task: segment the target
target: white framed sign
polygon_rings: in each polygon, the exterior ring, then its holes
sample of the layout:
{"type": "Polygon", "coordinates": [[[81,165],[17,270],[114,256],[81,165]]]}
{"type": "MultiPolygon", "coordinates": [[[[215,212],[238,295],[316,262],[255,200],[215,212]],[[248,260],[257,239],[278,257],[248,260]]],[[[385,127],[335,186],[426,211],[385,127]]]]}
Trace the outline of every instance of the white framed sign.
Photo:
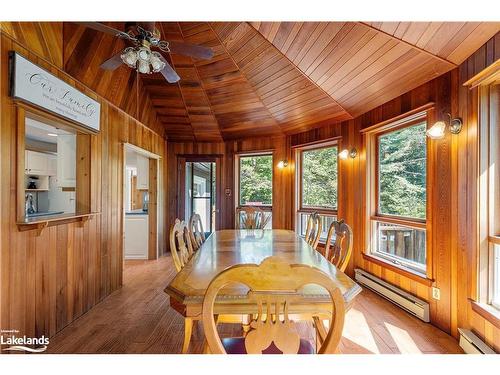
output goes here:
{"type": "Polygon", "coordinates": [[[36,65],[14,51],[9,51],[10,75],[10,88],[12,97],[18,99],[25,101],[59,115],[75,122],[94,132],[98,132],[100,128],[100,103],[89,97],[57,77],[36,65]]]}

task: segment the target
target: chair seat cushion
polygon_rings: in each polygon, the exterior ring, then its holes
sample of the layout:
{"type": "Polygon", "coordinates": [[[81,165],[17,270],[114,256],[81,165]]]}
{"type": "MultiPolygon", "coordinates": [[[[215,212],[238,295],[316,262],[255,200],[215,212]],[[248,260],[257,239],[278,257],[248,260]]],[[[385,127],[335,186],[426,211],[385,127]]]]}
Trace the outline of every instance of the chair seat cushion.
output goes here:
{"type": "MultiPolygon", "coordinates": [[[[227,354],[247,354],[245,346],[245,337],[239,337],[237,338],[224,338],[221,340],[227,354]]],[[[314,354],[315,352],[313,347],[309,341],[301,339],[298,354],[314,354]]],[[[262,352],[262,354],[283,354],[275,345],[273,341],[269,347],[262,352]]]]}

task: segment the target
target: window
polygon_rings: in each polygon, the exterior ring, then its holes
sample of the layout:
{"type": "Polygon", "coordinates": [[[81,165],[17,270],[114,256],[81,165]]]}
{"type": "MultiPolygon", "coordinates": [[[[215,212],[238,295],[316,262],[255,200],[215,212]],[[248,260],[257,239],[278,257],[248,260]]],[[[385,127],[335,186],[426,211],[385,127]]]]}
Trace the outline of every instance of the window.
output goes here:
{"type": "Polygon", "coordinates": [[[426,270],[426,231],[427,169],[426,132],[427,124],[425,113],[387,126],[383,129],[368,134],[371,165],[374,174],[369,181],[371,187],[370,192],[371,203],[370,232],[370,242],[369,246],[371,255],[382,259],[403,268],[423,274],[426,270]]]}
{"type": "Polygon", "coordinates": [[[322,218],[322,232],[320,238],[321,241],[325,241],[330,224],[337,218],[338,189],[338,148],[336,143],[331,142],[320,145],[308,146],[296,149],[297,179],[297,232],[304,237],[309,215],[313,212],[318,212],[322,218]]]}
{"type": "MultiPolygon", "coordinates": [[[[77,165],[77,155],[82,154],[88,155],[89,144],[87,135],[81,134],[68,125],[56,122],[51,118],[43,118],[37,115],[27,114],[24,117],[24,148],[19,152],[24,152],[24,179],[20,182],[24,193],[23,210],[17,214],[22,221],[37,221],[62,216],[66,217],[76,214],[88,213],[88,197],[82,194],[78,187],[88,184],[88,173],[78,173],[78,168],[84,168],[87,164],[83,162],[77,165]]],[[[86,160],[81,156],[79,160],[86,160]]]]}
{"type": "Polygon", "coordinates": [[[266,228],[272,228],[272,197],[273,175],[273,156],[270,152],[266,154],[261,154],[239,155],[237,158],[238,172],[238,206],[259,206],[265,212],[267,224],[266,228]]]}
{"type": "Polygon", "coordinates": [[[480,302],[487,303],[500,310],[500,132],[498,110],[500,103],[500,85],[498,81],[488,85],[480,86],[480,138],[479,142],[480,152],[479,185],[479,210],[480,216],[479,241],[480,245],[479,252],[479,292],[480,302]]]}

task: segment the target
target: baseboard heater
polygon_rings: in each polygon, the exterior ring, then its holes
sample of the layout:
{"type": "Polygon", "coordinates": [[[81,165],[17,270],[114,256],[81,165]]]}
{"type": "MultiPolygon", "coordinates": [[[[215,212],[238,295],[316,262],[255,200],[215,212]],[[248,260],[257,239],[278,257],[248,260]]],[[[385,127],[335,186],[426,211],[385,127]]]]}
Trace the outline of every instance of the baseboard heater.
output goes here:
{"type": "Polygon", "coordinates": [[[496,354],[496,352],[487,345],[477,336],[471,331],[463,328],[458,328],[460,336],[459,344],[466,354],[496,354]]]}
{"type": "Polygon", "coordinates": [[[385,298],[416,317],[426,322],[430,322],[429,313],[429,304],[426,302],[392,285],[369,273],[360,269],[355,269],[355,278],[357,282],[385,298]]]}

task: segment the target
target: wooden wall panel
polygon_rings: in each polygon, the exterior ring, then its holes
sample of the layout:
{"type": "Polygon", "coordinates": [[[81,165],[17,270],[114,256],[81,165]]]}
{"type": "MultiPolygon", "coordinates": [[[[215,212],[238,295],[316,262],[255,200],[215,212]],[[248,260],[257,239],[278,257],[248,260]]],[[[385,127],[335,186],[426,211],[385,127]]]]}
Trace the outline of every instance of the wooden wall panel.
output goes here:
{"type": "Polygon", "coordinates": [[[59,68],[63,68],[63,22],[0,22],[0,30],[9,35],[31,51],[41,57],[55,66],[59,68]]]}
{"type": "Polygon", "coordinates": [[[459,136],[454,139],[457,155],[452,166],[456,177],[457,184],[455,192],[456,197],[452,211],[456,213],[457,219],[452,228],[452,235],[456,248],[456,254],[452,268],[457,281],[453,296],[455,303],[452,307],[456,312],[453,317],[452,326],[469,328],[473,330],[500,353],[500,328],[494,325],[476,312],[472,310],[470,299],[477,298],[477,263],[478,251],[476,239],[478,235],[477,228],[478,218],[477,214],[478,204],[477,200],[478,150],[478,88],[470,89],[462,84],[484,69],[500,59],[500,33],[498,33],[461,64],[458,70],[458,77],[452,89],[455,94],[453,105],[457,110],[459,115],[464,121],[463,129],[459,136]]]}
{"type": "MultiPolygon", "coordinates": [[[[160,229],[164,224],[165,201],[166,143],[164,138],[129,115],[93,92],[62,71],[23,47],[4,32],[0,36],[0,127],[1,133],[0,144],[1,188],[0,201],[1,212],[0,219],[0,328],[5,329],[16,329],[28,336],[53,335],[122,285],[122,267],[123,255],[122,232],[123,223],[122,202],[123,143],[128,142],[160,156],[160,207],[160,229]],[[91,211],[100,213],[84,223],[72,222],[46,228],[39,237],[34,230],[19,232],[16,223],[16,181],[17,155],[16,132],[16,107],[8,94],[8,54],[9,50],[15,50],[100,102],[101,106],[101,133],[91,137],[91,211]]],[[[160,248],[166,252],[164,231],[160,230],[160,248]]]]}
{"type": "MultiPolygon", "coordinates": [[[[75,79],[81,82],[96,93],[163,136],[165,131],[164,125],[160,121],[155,105],[147,89],[142,75],[123,65],[113,71],[106,71],[100,68],[100,64],[126,47],[124,40],[69,22],[64,24],[63,31],[64,52],[63,59],[63,69],[75,79]]],[[[124,23],[116,22],[110,25],[119,29],[124,29],[124,23]]],[[[154,75],[157,79],[159,74],[154,75]]]]}

